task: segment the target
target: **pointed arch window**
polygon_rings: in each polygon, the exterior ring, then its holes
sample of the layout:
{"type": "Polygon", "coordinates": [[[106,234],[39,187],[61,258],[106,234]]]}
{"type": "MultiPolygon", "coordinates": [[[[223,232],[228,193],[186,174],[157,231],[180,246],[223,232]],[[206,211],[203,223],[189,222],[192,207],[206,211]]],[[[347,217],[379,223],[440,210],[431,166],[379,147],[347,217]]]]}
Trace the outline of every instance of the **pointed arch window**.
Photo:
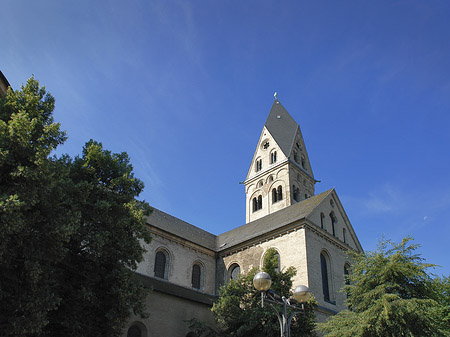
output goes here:
{"type": "Polygon", "coordinates": [[[156,252],[155,258],[154,271],[154,276],[159,278],[166,279],[167,279],[168,273],[168,258],[167,254],[163,251],[162,252],[161,250],[156,252]]]}

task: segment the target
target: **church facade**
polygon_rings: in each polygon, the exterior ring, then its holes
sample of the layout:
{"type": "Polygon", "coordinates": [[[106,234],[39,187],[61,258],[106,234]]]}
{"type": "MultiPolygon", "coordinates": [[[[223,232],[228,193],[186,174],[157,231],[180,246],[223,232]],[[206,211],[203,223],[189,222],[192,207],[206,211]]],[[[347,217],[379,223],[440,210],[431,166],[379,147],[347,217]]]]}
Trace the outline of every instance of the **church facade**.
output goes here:
{"type": "Polygon", "coordinates": [[[345,294],[338,292],[344,283],[344,275],[352,269],[347,256],[347,250],[363,251],[361,245],[334,188],[316,195],[314,186],[316,182],[299,126],[276,97],[262,131],[244,184],[246,196],[246,224],[217,236],[156,209],[148,218],[148,225],[153,237],[151,243],[147,245],[145,258],[138,268],[136,277],[153,290],[147,298],[148,318],[132,317],[124,332],[124,337],[175,336],[196,336],[187,328],[186,321],[194,317],[214,327],[214,319],[210,309],[217,296],[220,286],[255,267],[261,268],[266,250],[274,247],[278,253],[281,269],[293,266],[298,270],[292,284],[308,286],[318,300],[317,321],[323,321],[328,317],[344,309],[345,294]]]}

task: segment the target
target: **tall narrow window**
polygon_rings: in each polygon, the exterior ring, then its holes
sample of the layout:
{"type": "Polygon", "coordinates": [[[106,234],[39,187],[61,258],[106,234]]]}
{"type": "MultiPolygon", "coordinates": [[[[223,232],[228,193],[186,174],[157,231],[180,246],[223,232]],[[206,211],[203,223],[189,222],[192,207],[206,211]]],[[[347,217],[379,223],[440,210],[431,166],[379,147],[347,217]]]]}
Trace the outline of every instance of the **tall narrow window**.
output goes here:
{"type": "Polygon", "coordinates": [[[294,185],[293,186],[293,199],[298,202],[299,200],[300,202],[300,189],[298,188],[294,185]]]}
{"type": "Polygon", "coordinates": [[[166,266],[167,258],[163,251],[158,251],[156,254],[155,259],[154,272],[154,276],[160,278],[166,278],[166,266]]]}
{"type": "Polygon", "coordinates": [[[336,218],[333,212],[329,214],[331,215],[330,216],[332,227],[332,235],[335,236],[336,236],[335,227],[336,221],[337,223],[336,218]]]}
{"type": "Polygon", "coordinates": [[[278,186],[277,191],[277,200],[279,201],[283,199],[283,197],[282,186],[278,186]]]}
{"type": "Polygon", "coordinates": [[[321,265],[322,283],[324,301],[329,302],[330,302],[329,280],[328,271],[327,260],[323,253],[320,256],[321,265]]]}
{"type": "Polygon", "coordinates": [[[276,163],[277,159],[277,152],[275,151],[274,150],[271,154],[271,164],[276,163]]]}
{"type": "Polygon", "coordinates": [[[346,230],[347,229],[343,228],[343,239],[344,243],[347,243],[346,234],[346,230]]]}
{"type": "Polygon", "coordinates": [[[255,168],[256,172],[260,171],[262,168],[262,159],[257,159],[256,162],[256,166],[255,168]]]}
{"type": "Polygon", "coordinates": [[[302,155],[301,158],[301,165],[305,170],[306,168],[305,166],[306,162],[305,157],[302,155]]]}
{"type": "Polygon", "coordinates": [[[321,228],[326,230],[325,227],[325,216],[322,212],[320,215],[321,221],[321,228]]]}
{"type": "Polygon", "coordinates": [[[260,196],[262,195],[258,196],[258,200],[257,207],[258,205],[258,210],[261,209],[262,209],[262,196],[260,196]]]}
{"type": "Polygon", "coordinates": [[[194,264],[192,270],[192,287],[195,289],[200,289],[201,287],[201,268],[198,264],[194,264]]]}
{"type": "Polygon", "coordinates": [[[298,155],[297,151],[294,151],[293,153],[294,161],[298,163],[299,163],[298,155]]]}
{"type": "Polygon", "coordinates": [[[229,272],[229,276],[231,280],[237,280],[239,278],[240,272],[240,266],[238,264],[234,264],[230,267],[229,272]]]}
{"type": "Polygon", "coordinates": [[[257,209],[257,199],[256,197],[252,199],[253,208],[253,212],[257,211],[258,207],[257,209]]]}
{"type": "Polygon", "coordinates": [[[272,191],[272,203],[276,203],[277,201],[277,192],[276,188],[273,188],[272,191]]]}

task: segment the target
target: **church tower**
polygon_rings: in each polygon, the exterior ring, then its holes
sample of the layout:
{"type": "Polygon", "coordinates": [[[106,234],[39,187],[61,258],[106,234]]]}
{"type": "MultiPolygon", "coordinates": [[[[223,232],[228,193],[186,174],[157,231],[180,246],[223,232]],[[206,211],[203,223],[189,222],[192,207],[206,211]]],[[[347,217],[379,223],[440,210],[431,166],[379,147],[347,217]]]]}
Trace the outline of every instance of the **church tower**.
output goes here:
{"type": "Polygon", "coordinates": [[[314,195],[315,181],[299,125],[294,120],[276,97],[260,136],[247,176],[244,182],[246,195],[246,222],[248,223],[308,198],[314,195]]]}

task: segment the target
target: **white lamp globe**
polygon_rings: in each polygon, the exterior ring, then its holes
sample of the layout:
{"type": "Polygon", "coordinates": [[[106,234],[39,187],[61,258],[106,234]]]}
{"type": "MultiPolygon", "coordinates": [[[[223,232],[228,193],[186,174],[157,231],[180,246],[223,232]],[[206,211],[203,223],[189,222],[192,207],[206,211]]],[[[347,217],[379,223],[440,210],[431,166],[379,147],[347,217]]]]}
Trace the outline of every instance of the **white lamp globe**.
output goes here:
{"type": "Polygon", "coordinates": [[[265,272],[260,272],[256,274],[253,279],[253,284],[255,288],[259,291],[267,291],[270,287],[272,283],[272,282],[271,278],[269,274],[265,272]]]}
{"type": "Polygon", "coordinates": [[[301,286],[297,286],[294,291],[293,296],[296,301],[300,303],[304,303],[308,301],[310,299],[311,295],[309,288],[304,285],[299,285],[301,286]]]}

